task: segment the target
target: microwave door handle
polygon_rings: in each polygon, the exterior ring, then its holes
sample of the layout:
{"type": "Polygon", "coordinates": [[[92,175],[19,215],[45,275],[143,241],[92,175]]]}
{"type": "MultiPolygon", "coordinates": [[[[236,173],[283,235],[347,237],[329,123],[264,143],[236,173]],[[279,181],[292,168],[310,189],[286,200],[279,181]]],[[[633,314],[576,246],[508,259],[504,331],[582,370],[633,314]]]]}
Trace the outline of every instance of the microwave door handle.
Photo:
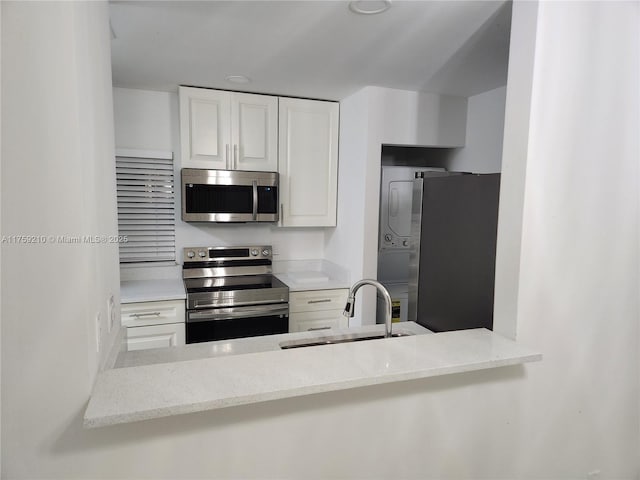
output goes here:
{"type": "Polygon", "coordinates": [[[255,221],[257,220],[258,202],[258,194],[257,181],[253,180],[252,184],[253,190],[253,220],[255,221]]]}

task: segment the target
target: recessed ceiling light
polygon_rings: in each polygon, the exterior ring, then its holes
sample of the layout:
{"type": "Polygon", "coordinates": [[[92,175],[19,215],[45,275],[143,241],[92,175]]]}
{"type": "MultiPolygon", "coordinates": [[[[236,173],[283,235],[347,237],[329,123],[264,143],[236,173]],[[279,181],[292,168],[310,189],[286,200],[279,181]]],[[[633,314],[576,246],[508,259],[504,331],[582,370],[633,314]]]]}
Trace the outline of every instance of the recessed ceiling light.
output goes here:
{"type": "Polygon", "coordinates": [[[358,14],[362,14],[369,15],[377,14],[387,11],[391,6],[391,0],[354,0],[349,3],[349,9],[353,12],[358,14]]]}
{"type": "Polygon", "coordinates": [[[252,82],[249,78],[243,75],[230,75],[226,77],[226,80],[230,82],[235,83],[244,84],[252,82]]]}

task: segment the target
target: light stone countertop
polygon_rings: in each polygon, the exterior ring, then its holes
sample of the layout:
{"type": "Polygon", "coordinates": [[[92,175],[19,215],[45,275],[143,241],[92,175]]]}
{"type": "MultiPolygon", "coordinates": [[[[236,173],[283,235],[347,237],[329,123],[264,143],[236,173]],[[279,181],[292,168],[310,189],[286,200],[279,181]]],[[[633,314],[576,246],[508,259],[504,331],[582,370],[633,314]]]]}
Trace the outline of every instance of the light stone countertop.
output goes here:
{"type": "MultiPolygon", "coordinates": [[[[337,329],[291,333],[206,342],[168,348],[160,348],[132,351],[124,351],[119,354],[113,368],[137,367],[137,366],[184,361],[268,351],[280,351],[280,343],[287,340],[312,339],[327,336],[350,334],[355,332],[384,334],[384,325],[371,325],[354,328],[337,329]]],[[[433,333],[415,322],[398,322],[393,324],[393,332],[398,333],[408,332],[416,335],[433,333]]]]}
{"type": "Polygon", "coordinates": [[[153,301],[178,300],[184,300],[186,297],[183,281],[180,277],[173,279],[159,279],[137,280],[131,280],[121,281],[120,287],[121,299],[122,304],[153,301]]]}
{"type": "Polygon", "coordinates": [[[301,272],[283,273],[275,274],[277,278],[278,278],[289,287],[290,292],[317,290],[340,289],[346,289],[350,288],[350,284],[343,280],[337,280],[329,276],[323,277],[322,273],[310,272],[301,272]]]}
{"type": "Polygon", "coordinates": [[[150,419],[298,396],[505,366],[541,360],[541,354],[486,329],[475,329],[291,349],[212,357],[107,370],[98,375],[84,418],[84,426],[89,428],[150,419]]]}
{"type": "MultiPolygon", "coordinates": [[[[301,260],[273,261],[273,273],[294,292],[298,291],[346,288],[350,287],[348,272],[343,268],[324,259],[316,259],[312,260],[301,260]]],[[[173,266],[171,270],[165,269],[163,278],[153,279],[147,279],[141,278],[136,269],[125,270],[120,286],[121,290],[121,304],[141,302],[173,300],[184,300],[186,295],[180,269],[173,266]]],[[[142,274],[150,275],[147,268],[142,274]]]]}
{"type": "Polygon", "coordinates": [[[349,274],[347,270],[333,263],[323,259],[317,259],[313,260],[302,260],[274,261],[273,266],[273,272],[280,280],[288,286],[291,292],[302,291],[350,288],[349,274]]]}

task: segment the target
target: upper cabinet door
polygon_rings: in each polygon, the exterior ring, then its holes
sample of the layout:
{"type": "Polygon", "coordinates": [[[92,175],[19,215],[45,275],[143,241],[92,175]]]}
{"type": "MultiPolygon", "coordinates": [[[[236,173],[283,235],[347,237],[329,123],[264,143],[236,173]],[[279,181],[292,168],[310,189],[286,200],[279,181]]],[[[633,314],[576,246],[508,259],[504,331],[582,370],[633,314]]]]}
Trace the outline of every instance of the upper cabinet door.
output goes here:
{"type": "Polygon", "coordinates": [[[180,117],[182,156],[182,167],[235,170],[277,171],[278,114],[278,97],[230,92],[201,88],[179,87],[180,117]]]}
{"type": "Polygon", "coordinates": [[[339,114],[339,104],[335,102],[305,100],[279,97],[279,153],[278,170],[280,174],[281,226],[336,226],[336,220],[339,114]]]}
{"type": "Polygon", "coordinates": [[[181,151],[182,167],[218,169],[231,169],[231,136],[230,123],[232,94],[229,92],[187,87],[179,87],[181,151]]]}
{"type": "Polygon", "coordinates": [[[276,171],[278,162],[277,154],[278,150],[278,97],[270,96],[239,93],[233,93],[231,103],[232,151],[231,155],[232,163],[230,168],[240,170],[269,171],[276,171]]]}

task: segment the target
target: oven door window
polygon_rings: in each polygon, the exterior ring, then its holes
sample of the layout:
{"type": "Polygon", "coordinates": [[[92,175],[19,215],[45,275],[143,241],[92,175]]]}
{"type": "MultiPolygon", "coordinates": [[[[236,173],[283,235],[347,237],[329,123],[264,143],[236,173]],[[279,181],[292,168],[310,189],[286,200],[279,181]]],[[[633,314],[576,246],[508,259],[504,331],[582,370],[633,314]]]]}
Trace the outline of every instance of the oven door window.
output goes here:
{"type": "Polygon", "coordinates": [[[248,337],[287,333],[289,328],[288,321],[288,306],[276,308],[270,308],[271,312],[256,312],[254,307],[241,307],[225,309],[213,309],[209,311],[192,311],[187,313],[186,334],[186,344],[248,337]],[[229,316],[220,312],[230,312],[229,316]]]}
{"type": "Polygon", "coordinates": [[[213,213],[236,214],[251,214],[253,211],[253,186],[223,185],[191,184],[187,184],[185,190],[185,207],[187,213],[200,213],[204,214],[213,213]]]}

